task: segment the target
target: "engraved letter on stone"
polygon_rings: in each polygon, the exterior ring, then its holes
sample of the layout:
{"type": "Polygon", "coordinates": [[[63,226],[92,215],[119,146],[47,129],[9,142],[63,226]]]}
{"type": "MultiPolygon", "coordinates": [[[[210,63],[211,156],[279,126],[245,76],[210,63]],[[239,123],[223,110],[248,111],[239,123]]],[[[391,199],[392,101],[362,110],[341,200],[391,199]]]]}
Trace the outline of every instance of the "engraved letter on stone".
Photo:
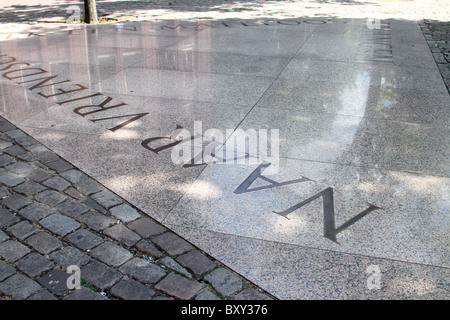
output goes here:
{"type": "Polygon", "coordinates": [[[343,231],[358,221],[371,212],[380,208],[369,203],[369,207],[357,215],[347,221],[337,228],[335,226],[335,213],[334,208],[333,189],[330,187],[324,190],[293,206],[281,212],[274,212],[282,216],[287,218],[287,215],[309,203],[321,197],[323,202],[324,224],[324,237],[338,244],[336,237],[337,234],[343,231]]]}

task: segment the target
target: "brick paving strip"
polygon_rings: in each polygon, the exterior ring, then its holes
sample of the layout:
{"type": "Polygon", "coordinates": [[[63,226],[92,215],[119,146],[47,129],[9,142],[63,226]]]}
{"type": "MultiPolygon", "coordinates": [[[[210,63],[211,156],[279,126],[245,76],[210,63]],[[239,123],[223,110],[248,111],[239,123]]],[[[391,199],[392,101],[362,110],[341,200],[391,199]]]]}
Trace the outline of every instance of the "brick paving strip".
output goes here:
{"type": "Polygon", "coordinates": [[[259,288],[147,216],[4,119],[0,116],[0,300],[96,300],[109,299],[144,300],[270,300],[274,298],[259,288]],[[68,289],[67,280],[73,275],[66,270],[75,264],[80,270],[82,289],[68,289]]]}
{"type": "Polygon", "coordinates": [[[435,61],[438,67],[446,86],[450,95],[450,22],[437,21],[429,20],[425,20],[419,23],[425,38],[433,55],[435,61]]]}

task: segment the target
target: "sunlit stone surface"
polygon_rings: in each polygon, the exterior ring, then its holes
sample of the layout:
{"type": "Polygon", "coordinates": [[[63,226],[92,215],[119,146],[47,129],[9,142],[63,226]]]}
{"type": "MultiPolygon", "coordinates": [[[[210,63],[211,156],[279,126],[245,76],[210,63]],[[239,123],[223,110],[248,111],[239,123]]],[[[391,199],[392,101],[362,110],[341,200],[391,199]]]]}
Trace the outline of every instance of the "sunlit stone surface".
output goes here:
{"type": "Polygon", "coordinates": [[[376,29],[364,19],[297,18],[274,21],[150,22],[88,26],[72,29],[65,27],[0,33],[0,111],[3,116],[112,190],[256,284],[282,299],[448,298],[449,280],[449,114],[450,98],[417,22],[407,20],[385,19],[376,29]],[[222,134],[221,143],[236,136],[235,130],[279,130],[279,157],[262,159],[258,150],[249,145],[223,163],[220,147],[211,157],[189,162],[207,148],[206,131],[212,129],[222,134]],[[379,286],[371,287],[373,265],[381,271],[379,286]]]}

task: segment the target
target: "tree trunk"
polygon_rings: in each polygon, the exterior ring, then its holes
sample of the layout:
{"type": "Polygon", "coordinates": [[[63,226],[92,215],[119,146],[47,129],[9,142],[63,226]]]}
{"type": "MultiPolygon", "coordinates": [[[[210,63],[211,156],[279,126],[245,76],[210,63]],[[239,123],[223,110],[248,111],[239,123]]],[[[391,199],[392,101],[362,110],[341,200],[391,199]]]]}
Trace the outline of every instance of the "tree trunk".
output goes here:
{"type": "Polygon", "coordinates": [[[89,23],[87,24],[94,23],[98,23],[97,13],[95,0],[84,0],[85,16],[85,23],[89,23]]]}

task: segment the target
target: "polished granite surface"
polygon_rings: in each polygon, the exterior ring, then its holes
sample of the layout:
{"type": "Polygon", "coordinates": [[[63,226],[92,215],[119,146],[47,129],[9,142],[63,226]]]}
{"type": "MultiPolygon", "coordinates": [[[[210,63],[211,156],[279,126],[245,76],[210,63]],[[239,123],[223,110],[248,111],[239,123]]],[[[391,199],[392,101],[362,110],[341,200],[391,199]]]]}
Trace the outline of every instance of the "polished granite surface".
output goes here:
{"type": "Polygon", "coordinates": [[[151,22],[56,28],[35,27],[32,31],[0,33],[0,111],[3,116],[91,176],[151,216],[258,285],[281,299],[370,299],[449,298],[449,114],[450,98],[417,22],[405,20],[383,20],[379,29],[370,28],[365,19],[298,18],[265,23],[251,21],[175,22],[151,22]],[[230,158],[221,146],[225,140],[232,141],[243,129],[245,133],[278,130],[279,141],[278,158],[276,144],[270,144],[271,157],[259,158],[262,146],[246,145],[230,158]],[[200,162],[189,161],[196,155],[206,155],[208,130],[219,137],[218,147],[200,162]],[[381,270],[380,287],[369,286],[371,265],[381,270]]]}

